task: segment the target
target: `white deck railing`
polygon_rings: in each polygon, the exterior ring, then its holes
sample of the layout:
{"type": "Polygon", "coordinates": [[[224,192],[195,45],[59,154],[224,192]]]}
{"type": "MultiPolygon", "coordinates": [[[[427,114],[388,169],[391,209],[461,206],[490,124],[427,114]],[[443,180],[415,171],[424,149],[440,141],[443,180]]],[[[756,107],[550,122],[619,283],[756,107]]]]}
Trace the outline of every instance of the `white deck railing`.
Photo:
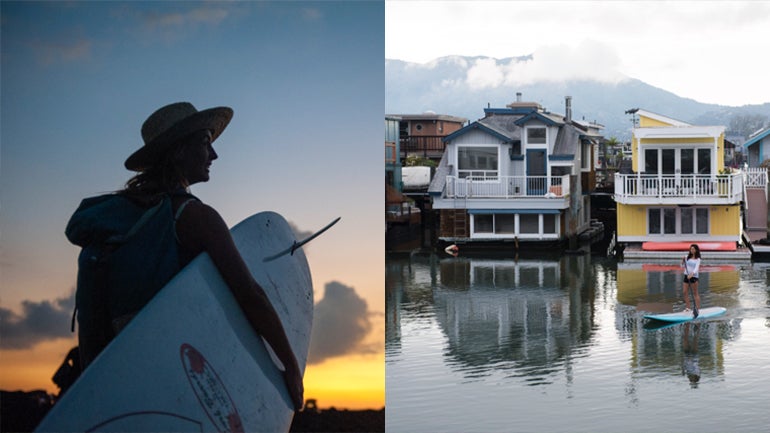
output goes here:
{"type": "Polygon", "coordinates": [[[445,198],[529,198],[558,197],[562,198],[569,195],[570,185],[569,175],[551,177],[545,176],[489,176],[485,177],[471,176],[465,177],[447,176],[445,192],[445,198]]]}
{"type": "Polygon", "coordinates": [[[697,204],[737,203],[742,199],[743,191],[743,177],[741,173],[725,175],[658,175],[636,174],[615,174],[615,201],[622,203],[671,203],[678,204],[677,199],[685,199],[681,203],[697,204]]]}
{"type": "Polygon", "coordinates": [[[744,169],[746,188],[758,189],[762,189],[767,188],[768,180],[768,173],[767,169],[763,168],[758,168],[753,167],[744,169]]]}

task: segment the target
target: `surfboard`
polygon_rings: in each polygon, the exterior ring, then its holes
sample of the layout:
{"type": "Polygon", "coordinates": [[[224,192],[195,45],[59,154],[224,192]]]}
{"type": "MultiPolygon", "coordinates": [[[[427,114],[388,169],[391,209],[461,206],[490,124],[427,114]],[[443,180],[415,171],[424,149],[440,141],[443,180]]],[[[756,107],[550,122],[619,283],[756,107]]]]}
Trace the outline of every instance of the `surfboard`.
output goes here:
{"type": "Polygon", "coordinates": [[[720,316],[726,313],[726,308],[722,307],[707,307],[699,310],[699,314],[697,319],[694,319],[692,312],[687,313],[683,312],[678,312],[662,314],[650,314],[642,316],[646,319],[654,320],[664,322],[683,322],[693,320],[706,319],[720,316]]]}
{"type": "MultiPolygon", "coordinates": [[[[260,336],[254,333],[245,316],[208,255],[202,254],[170,281],[94,361],[49,412],[35,431],[176,432],[216,432],[288,431],[294,414],[293,406],[283,379],[280,363],[260,336]]],[[[264,212],[247,218],[231,230],[235,243],[257,282],[263,287],[280,317],[300,367],[304,373],[309,346],[313,307],[313,292],[310,272],[304,253],[300,249],[266,262],[262,259],[292,246],[295,238],[287,222],[278,213],[264,212]]]]}

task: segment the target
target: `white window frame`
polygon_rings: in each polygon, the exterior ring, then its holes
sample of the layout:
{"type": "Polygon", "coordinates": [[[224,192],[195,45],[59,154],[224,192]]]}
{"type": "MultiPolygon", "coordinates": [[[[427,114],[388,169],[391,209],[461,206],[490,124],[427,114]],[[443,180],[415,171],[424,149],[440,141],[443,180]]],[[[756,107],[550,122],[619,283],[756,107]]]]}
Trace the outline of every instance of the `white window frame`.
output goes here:
{"type": "Polygon", "coordinates": [[[472,176],[472,173],[477,172],[481,172],[485,173],[481,177],[473,176],[473,181],[481,181],[498,182],[501,169],[501,146],[492,144],[458,144],[455,149],[455,159],[457,168],[456,171],[458,178],[466,178],[472,176]],[[497,153],[496,157],[497,159],[497,166],[496,170],[468,170],[460,169],[460,164],[459,157],[461,148],[495,148],[497,153]],[[464,173],[470,173],[465,176],[461,175],[464,173]]]}
{"type": "Polygon", "coordinates": [[[660,207],[651,207],[647,208],[647,215],[646,232],[648,236],[658,236],[662,237],[671,236],[701,236],[710,234],[711,222],[709,208],[701,206],[695,206],[687,208],[693,210],[692,215],[693,233],[682,233],[682,208],[660,207]],[[666,233],[664,229],[665,219],[665,210],[675,210],[675,233],[666,233]],[[653,210],[659,210],[660,225],[661,229],[661,233],[650,233],[650,212],[653,210]],[[698,216],[698,210],[705,211],[706,217],[706,228],[705,232],[698,232],[697,226],[698,216]]]}
{"type": "Polygon", "coordinates": [[[536,125],[530,126],[525,127],[525,146],[528,148],[548,148],[549,140],[549,128],[544,125],[536,125]],[[536,129],[543,129],[545,132],[545,138],[543,143],[536,143],[530,142],[529,133],[530,130],[534,130],[536,129]]]}
{"type": "Polygon", "coordinates": [[[561,214],[547,214],[554,216],[554,233],[544,233],[544,214],[540,213],[536,214],[526,214],[527,215],[538,215],[538,229],[537,233],[521,233],[520,216],[525,214],[517,213],[511,214],[499,213],[501,214],[470,214],[470,237],[473,239],[510,239],[517,237],[520,239],[534,239],[543,240],[558,239],[561,235],[560,231],[561,223],[561,214]],[[497,215],[514,215],[514,233],[508,233],[502,234],[496,233],[497,215]],[[492,232],[476,232],[476,216],[487,216],[492,215],[492,232]]]}

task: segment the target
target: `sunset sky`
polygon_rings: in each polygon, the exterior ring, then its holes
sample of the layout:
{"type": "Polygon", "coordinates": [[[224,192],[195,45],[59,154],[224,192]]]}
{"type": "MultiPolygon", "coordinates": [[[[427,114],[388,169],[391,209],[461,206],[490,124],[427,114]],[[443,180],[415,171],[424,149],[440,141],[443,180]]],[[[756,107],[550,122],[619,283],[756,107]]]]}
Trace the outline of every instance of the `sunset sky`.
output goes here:
{"type": "Polygon", "coordinates": [[[233,121],[214,145],[220,157],[212,166],[210,183],[194,186],[191,192],[218,210],[230,226],[263,209],[279,212],[302,232],[313,232],[340,215],[341,222],[305,247],[315,286],[316,315],[310,364],[305,375],[306,398],[317,398],[319,407],[362,409],[384,407],[384,234],[383,213],[384,4],[380,2],[227,2],[1,2],[2,17],[0,207],[0,273],[2,280],[0,303],[0,390],[59,390],[50,379],[76,340],[69,330],[79,250],[65,239],[64,226],[82,198],[120,189],[131,174],[122,167],[126,156],[141,146],[140,125],[156,109],[171,102],[188,101],[200,109],[226,104],[235,110],[233,121]],[[329,329],[349,330],[349,334],[324,332],[329,329]]]}

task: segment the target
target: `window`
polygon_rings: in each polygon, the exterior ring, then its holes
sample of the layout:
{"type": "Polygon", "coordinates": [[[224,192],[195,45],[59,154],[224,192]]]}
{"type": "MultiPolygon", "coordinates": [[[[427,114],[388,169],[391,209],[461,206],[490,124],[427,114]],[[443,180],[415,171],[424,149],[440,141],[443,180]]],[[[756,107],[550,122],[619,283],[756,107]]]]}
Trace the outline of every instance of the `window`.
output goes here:
{"type": "Polygon", "coordinates": [[[498,147],[462,146],[458,148],[458,174],[460,178],[472,177],[487,178],[489,177],[496,178],[498,174],[498,147]]]}
{"type": "Polygon", "coordinates": [[[495,233],[500,234],[515,234],[515,214],[499,214],[495,216],[495,233]]]}
{"type": "Polygon", "coordinates": [[[546,128],[542,127],[532,127],[527,129],[527,144],[546,144],[546,128]]]}
{"type": "Polygon", "coordinates": [[[552,214],[543,214],[543,233],[549,234],[553,234],[557,233],[556,228],[556,215],[552,214]]]}
{"type": "Polygon", "coordinates": [[[682,208],[681,211],[681,234],[693,234],[694,222],[693,215],[694,213],[692,208],[682,208]]]}
{"type": "Polygon", "coordinates": [[[520,222],[520,232],[523,234],[534,234],[539,233],[539,214],[519,214],[520,222]]]}
{"type": "Polygon", "coordinates": [[[559,234],[559,214],[536,214],[526,213],[522,214],[506,213],[501,213],[497,214],[472,214],[472,237],[485,238],[511,239],[515,237],[530,238],[557,238],[559,234]]]}
{"type": "Polygon", "coordinates": [[[647,174],[658,174],[658,149],[645,149],[645,167],[644,172],[647,174]]]}
{"type": "Polygon", "coordinates": [[[649,234],[661,234],[661,209],[654,208],[648,210],[648,230],[649,234]]]}
{"type": "Polygon", "coordinates": [[[696,233],[701,234],[709,234],[708,224],[709,226],[709,219],[708,208],[697,208],[695,216],[696,220],[696,233]]]}
{"type": "Polygon", "coordinates": [[[710,149],[697,149],[697,156],[698,174],[711,174],[711,153],[710,149]]]}
{"type": "Polygon", "coordinates": [[[474,216],[474,229],[475,233],[493,233],[493,225],[494,216],[490,214],[491,215],[478,215],[474,216]]]}
{"type": "Polygon", "coordinates": [[[708,234],[709,220],[709,208],[650,208],[648,211],[648,233],[656,235],[683,234],[681,235],[694,234],[708,234]]]}
{"type": "Polygon", "coordinates": [[[591,153],[592,145],[589,143],[581,143],[581,168],[584,170],[590,170],[591,166],[591,153]]]}

